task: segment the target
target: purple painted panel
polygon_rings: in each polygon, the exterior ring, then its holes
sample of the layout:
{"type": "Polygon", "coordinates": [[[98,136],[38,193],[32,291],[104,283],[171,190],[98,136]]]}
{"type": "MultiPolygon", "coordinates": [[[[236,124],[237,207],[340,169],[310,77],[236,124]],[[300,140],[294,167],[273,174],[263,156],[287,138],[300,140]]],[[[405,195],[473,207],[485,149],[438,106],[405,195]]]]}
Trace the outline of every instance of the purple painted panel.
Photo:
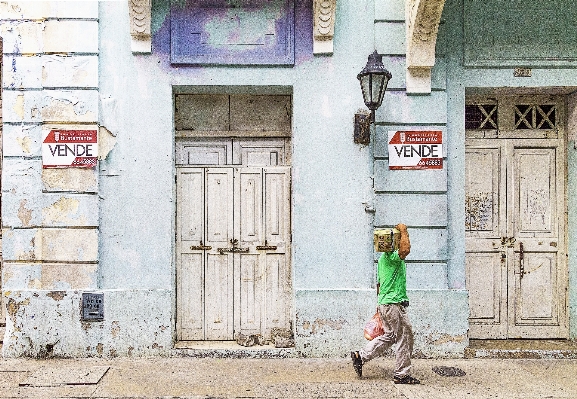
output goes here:
{"type": "Polygon", "coordinates": [[[240,1],[222,0],[189,0],[184,4],[179,0],[171,0],[171,63],[190,65],[294,65],[294,0],[244,0],[240,1]]]}

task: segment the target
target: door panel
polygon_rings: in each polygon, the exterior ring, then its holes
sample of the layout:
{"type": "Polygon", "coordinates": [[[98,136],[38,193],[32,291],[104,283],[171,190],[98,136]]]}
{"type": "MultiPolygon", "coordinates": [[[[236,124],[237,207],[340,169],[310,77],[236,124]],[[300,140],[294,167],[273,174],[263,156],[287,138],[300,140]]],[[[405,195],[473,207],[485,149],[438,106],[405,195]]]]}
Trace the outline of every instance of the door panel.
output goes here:
{"type": "Polygon", "coordinates": [[[176,161],[177,165],[227,165],[232,163],[232,144],[230,141],[216,140],[196,140],[192,142],[188,142],[178,141],[176,145],[176,161]]]}
{"type": "Polygon", "coordinates": [[[257,253],[250,254],[239,254],[237,263],[238,267],[238,273],[240,276],[238,291],[239,300],[236,307],[238,316],[237,317],[237,330],[245,334],[262,334],[261,326],[263,307],[262,299],[263,297],[263,287],[264,277],[262,273],[259,256],[257,253]]]}
{"type": "Polygon", "coordinates": [[[514,192],[514,220],[518,221],[515,227],[515,235],[522,237],[555,237],[557,233],[556,203],[557,199],[556,190],[557,181],[556,176],[555,148],[514,148],[513,162],[514,172],[513,176],[514,192]]]}
{"type": "Polygon", "coordinates": [[[206,168],[206,243],[211,249],[206,251],[205,300],[205,317],[206,329],[205,340],[233,340],[233,253],[219,251],[220,248],[229,248],[234,235],[233,228],[233,171],[229,168],[206,168]]]}
{"type": "Polygon", "coordinates": [[[204,237],[204,169],[185,169],[180,171],[178,176],[179,184],[177,188],[177,193],[179,200],[179,213],[188,216],[179,220],[179,236],[181,240],[192,245],[195,242],[199,243],[204,237]]]}
{"type": "Polygon", "coordinates": [[[205,193],[204,186],[204,169],[178,169],[177,178],[177,197],[179,198],[177,211],[179,215],[187,215],[187,217],[177,219],[176,231],[177,261],[177,338],[183,340],[204,339],[204,287],[203,283],[204,277],[204,251],[192,248],[203,244],[204,234],[204,197],[205,193]]]}
{"type": "Polygon", "coordinates": [[[178,312],[177,319],[179,324],[178,329],[180,333],[178,339],[183,340],[198,340],[204,338],[204,262],[202,253],[197,253],[193,254],[182,254],[180,264],[179,282],[177,294],[178,312]]]}
{"type": "Polygon", "coordinates": [[[236,210],[235,216],[240,222],[235,225],[237,230],[235,236],[240,237],[239,247],[248,251],[236,254],[235,265],[239,265],[238,273],[241,277],[237,296],[239,305],[236,327],[244,333],[258,333],[268,336],[272,327],[289,328],[290,300],[290,291],[291,283],[287,248],[290,229],[290,189],[289,185],[290,177],[289,168],[239,168],[236,170],[235,197],[236,210]]]}
{"type": "Polygon", "coordinates": [[[470,320],[470,338],[505,338],[507,333],[507,254],[508,248],[501,240],[506,230],[506,168],[502,160],[506,149],[500,141],[480,139],[467,141],[466,153],[465,192],[466,197],[465,216],[466,275],[469,292],[470,320]]]}
{"type": "Polygon", "coordinates": [[[262,180],[262,168],[240,168],[236,170],[235,200],[236,208],[235,212],[240,221],[236,225],[235,237],[239,238],[241,247],[245,247],[249,245],[255,245],[262,240],[262,197],[263,193],[262,180]]]}
{"type": "Polygon", "coordinates": [[[483,140],[471,140],[470,146],[466,150],[466,178],[465,182],[466,200],[466,219],[465,224],[468,237],[477,237],[494,238],[501,236],[500,215],[504,207],[502,203],[501,176],[501,155],[502,149],[499,143],[488,143],[483,140]]]}
{"type": "Polygon", "coordinates": [[[236,168],[235,173],[235,216],[238,221],[235,225],[235,237],[239,237],[239,246],[243,252],[235,254],[235,266],[236,272],[240,277],[237,292],[235,328],[244,334],[260,334],[263,305],[262,301],[263,293],[263,283],[264,277],[261,270],[260,257],[255,248],[262,241],[262,198],[263,192],[261,168],[236,168]]]}
{"type": "Polygon", "coordinates": [[[253,166],[278,166],[286,164],[286,152],[287,143],[285,139],[278,139],[261,140],[239,139],[233,141],[234,163],[252,167],[253,166]]]}
{"type": "Polygon", "coordinates": [[[506,337],[507,329],[507,305],[506,294],[507,290],[506,281],[506,266],[499,253],[478,253],[468,253],[466,259],[466,268],[468,281],[470,282],[469,291],[470,321],[470,337],[475,338],[480,337],[501,338],[506,337]]]}
{"type": "Polygon", "coordinates": [[[229,260],[230,254],[220,255],[208,254],[206,266],[205,291],[205,316],[206,332],[205,339],[210,340],[229,340],[233,339],[233,281],[232,264],[229,260]]]}
{"type": "Polygon", "coordinates": [[[233,178],[232,169],[228,168],[212,168],[206,170],[206,207],[207,211],[206,216],[207,224],[206,231],[207,243],[214,244],[215,247],[225,247],[229,245],[229,240],[233,238],[233,221],[232,217],[233,209],[233,178]]]}
{"type": "Polygon", "coordinates": [[[280,254],[271,253],[266,255],[266,265],[265,269],[266,285],[265,289],[266,293],[265,300],[265,306],[267,310],[265,323],[267,333],[272,327],[286,328],[290,327],[289,317],[290,313],[290,292],[288,288],[290,287],[290,274],[286,254],[280,254]]]}
{"type": "Polygon", "coordinates": [[[564,261],[558,244],[564,241],[563,223],[559,223],[559,219],[564,220],[564,213],[559,215],[558,210],[564,208],[564,189],[558,190],[562,186],[563,166],[559,165],[558,158],[559,147],[556,140],[526,140],[521,148],[520,143],[513,144],[511,191],[512,214],[510,230],[516,235],[515,250],[515,264],[509,274],[510,285],[509,305],[512,316],[509,322],[509,337],[524,338],[564,338],[568,334],[564,331],[565,309],[562,305],[564,294],[564,273],[559,273],[564,261]]]}
{"type": "Polygon", "coordinates": [[[266,278],[265,290],[266,324],[264,329],[268,335],[272,327],[290,328],[291,300],[291,275],[289,242],[290,244],[290,169],[286,167],[282,168],[267,168],[263,169],[264,193],[264,244],[266,249],[259,250],[262,258],[261,262],[266,278]]]}
{"type": "Polygon", "coordinates": [[[555,254],[546,254],[526,253],[524,256],[524,273],[522,278],[520,272],[516,273],[516,314],[515,324],[556,324],[558,320],[556,309],[556,276],[557,264],[555,254]]]}

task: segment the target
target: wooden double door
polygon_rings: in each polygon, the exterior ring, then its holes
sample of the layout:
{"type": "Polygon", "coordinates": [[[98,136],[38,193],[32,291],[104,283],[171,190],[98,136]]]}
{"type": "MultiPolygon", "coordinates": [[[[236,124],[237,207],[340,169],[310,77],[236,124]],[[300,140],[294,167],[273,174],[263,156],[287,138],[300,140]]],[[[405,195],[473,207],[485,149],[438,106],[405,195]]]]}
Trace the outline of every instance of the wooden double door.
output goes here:
{"type": "Polygon", "coordinates": [[[530,338],[568,338],[567,308],[567,296],[568,277],[566,261],[566,169],[563,98],[532,96],[528,98],[510,97],[484,102],[478,100],[467,105],[471,118],[466,140],[465,200],[466,260],[467,285],[469,292],[470,322],[469,337],[483,339],[530,338]]]}
{"type": "Polygon", "coordinates": [[[214,166],[210,167],[177,167],[177,234],[176,238],[177,284],[177,335],[179,340],[233,340],[236,333],[269,335],[272,327],[290,328],[291,300],[290,234],[290,168],[285,166],[251,167],[214,166]]]}

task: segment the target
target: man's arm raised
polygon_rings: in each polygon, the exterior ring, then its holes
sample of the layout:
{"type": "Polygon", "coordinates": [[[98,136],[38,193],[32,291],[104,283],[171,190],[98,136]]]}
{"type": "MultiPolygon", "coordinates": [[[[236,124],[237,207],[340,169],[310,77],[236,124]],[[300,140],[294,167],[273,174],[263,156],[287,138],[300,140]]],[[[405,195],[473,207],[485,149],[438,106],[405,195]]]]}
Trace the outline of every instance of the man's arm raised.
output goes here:
{"type": "Polygon", "coordinates": [[[411,246],[409,236],[406,225],[402,224],[398,224],[396,227],[400,232],[400,236],[399,251],[398,251],[400,259],[405,259],[406,257],[410,252],[411,246]]]}

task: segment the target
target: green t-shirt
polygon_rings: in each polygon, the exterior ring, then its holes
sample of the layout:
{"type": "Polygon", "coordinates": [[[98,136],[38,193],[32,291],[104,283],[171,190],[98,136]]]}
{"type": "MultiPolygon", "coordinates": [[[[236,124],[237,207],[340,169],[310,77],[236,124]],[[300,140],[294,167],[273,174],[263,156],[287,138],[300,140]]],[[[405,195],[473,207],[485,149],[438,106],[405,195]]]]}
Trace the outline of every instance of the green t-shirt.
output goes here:
{"type": "Polygon", "coordinates": [[[378,264],[378,281],[380,285],[378,299],[378,304],[380,305],[398,303],[409,300],[406,293],[406,268],[405,261],[400,258],[397,251],[392,252],[384,252],[379,259],[378,264]]]}

